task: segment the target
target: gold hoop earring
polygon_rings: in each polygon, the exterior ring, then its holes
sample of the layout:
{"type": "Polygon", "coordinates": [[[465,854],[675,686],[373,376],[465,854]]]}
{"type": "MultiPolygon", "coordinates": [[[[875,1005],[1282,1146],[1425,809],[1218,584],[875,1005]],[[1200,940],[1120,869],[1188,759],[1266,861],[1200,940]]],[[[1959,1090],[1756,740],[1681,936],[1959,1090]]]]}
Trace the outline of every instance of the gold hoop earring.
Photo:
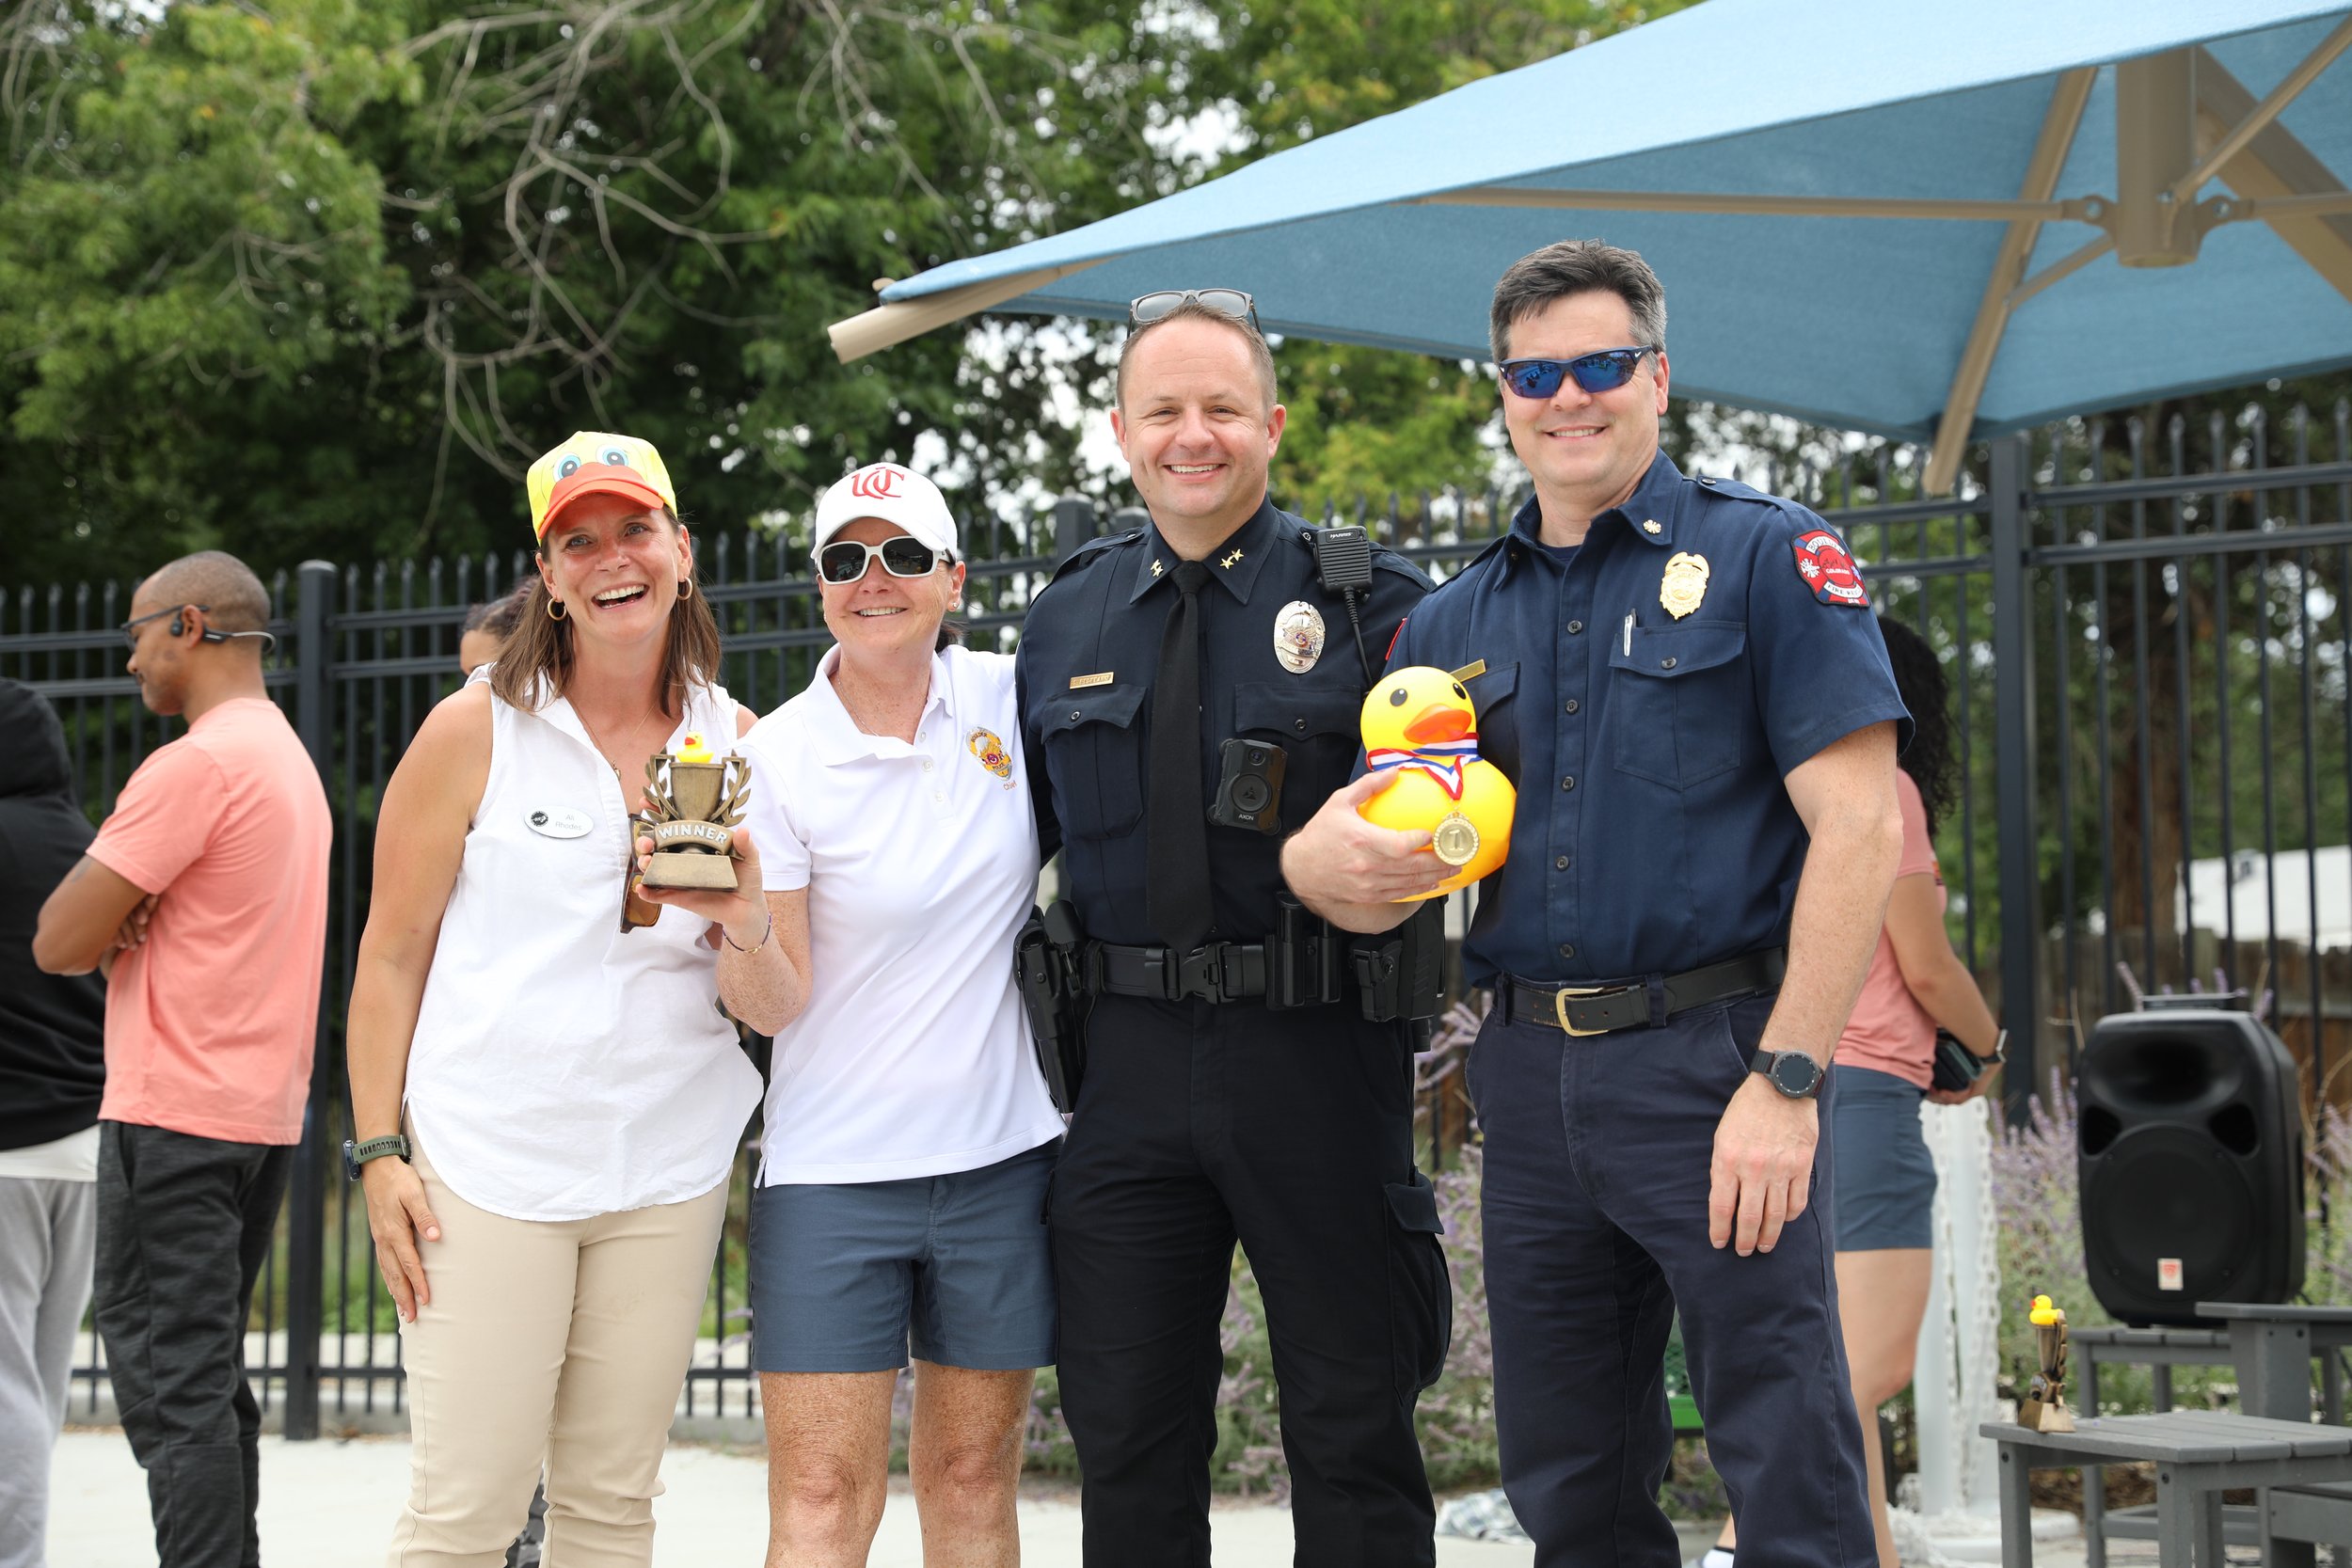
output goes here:
{"type": "Polygon", "coordinates": [[[694,584],[691,577],[680,579],[677,589],[677,598],[682,601],[691,598],[694,592],[694,584]]]}
{"type": "Polygon", "coordinates": [[[566,618],[567,610],[564,601],[550,597],[547,607],[548,617],[552,621],[561,622],[566,618]]]}

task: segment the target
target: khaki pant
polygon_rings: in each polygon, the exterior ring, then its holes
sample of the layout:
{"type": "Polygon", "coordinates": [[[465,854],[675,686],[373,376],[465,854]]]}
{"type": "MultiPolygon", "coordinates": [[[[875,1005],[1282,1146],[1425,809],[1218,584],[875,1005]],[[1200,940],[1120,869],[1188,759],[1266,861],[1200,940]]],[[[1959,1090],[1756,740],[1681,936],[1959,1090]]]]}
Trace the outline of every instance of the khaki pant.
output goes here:
{"type": "Polygon", "coordinates": [[[726,1203],[727,1181],[693,1199],[563,1223],[515,1220],[473,1207],[452,1192],[419,1151],[415,1162],[442,1238],[421,1245],[432,1300],[402,1332],[412,1438],[412,1490],[391,1537],[389,1568],[497,1568],[523,1524],[544,1463],[548,1506],[546,1568],[642,1568],[650,1561],[660,1462],[697,1331],[726,1203]]]}

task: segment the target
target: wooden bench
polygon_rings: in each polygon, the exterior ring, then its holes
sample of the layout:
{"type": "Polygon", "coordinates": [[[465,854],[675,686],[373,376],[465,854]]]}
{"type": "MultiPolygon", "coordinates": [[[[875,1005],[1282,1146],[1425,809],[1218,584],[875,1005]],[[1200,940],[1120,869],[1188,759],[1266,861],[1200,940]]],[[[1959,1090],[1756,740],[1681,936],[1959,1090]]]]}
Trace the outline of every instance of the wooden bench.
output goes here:
{"type": "Polygon", "coordinates": [[[2352,1429],[2221,1413],[2170,1412],[2082,1420],[2074,1433],[2039,1433],[2010,1422],[1986,1422],[1979,1433],[1996,1442],[2004,1568],[2029,1568],[2032,1561],[2030,1472],[2038,1468],[2095,1466],[2105,1463],[2151,1462],[2156,1466],[2156,1539],[2161,1568],[2225,1568],[2220,1493],[2229,1488],[2352,1486],[2352,1429]]]}

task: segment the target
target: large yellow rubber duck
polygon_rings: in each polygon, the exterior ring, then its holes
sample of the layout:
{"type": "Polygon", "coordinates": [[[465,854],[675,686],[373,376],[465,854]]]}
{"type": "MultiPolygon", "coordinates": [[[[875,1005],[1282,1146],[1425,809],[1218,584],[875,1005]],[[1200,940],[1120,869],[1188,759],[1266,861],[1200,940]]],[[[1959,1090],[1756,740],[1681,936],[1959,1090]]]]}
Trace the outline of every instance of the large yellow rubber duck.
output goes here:
{"type": "Polygon", "coordinates": [[[1396,782],[1360,807],[1360,816],[1377,825],[1398,831],[1426,831],[1432,834],[1431,851],[1458,869],[1422,898],[1438,896],[1485,878],[1502,864],[1507,855],[1517,793],[1504,773],[1478,756],[1475,711],[1463,686],[1444,670],[1417,665],[1393,672],[1375,685],[1364,700],[1360,722],[1368,767],[1375,770],[1395,770],[1396,782]]]}

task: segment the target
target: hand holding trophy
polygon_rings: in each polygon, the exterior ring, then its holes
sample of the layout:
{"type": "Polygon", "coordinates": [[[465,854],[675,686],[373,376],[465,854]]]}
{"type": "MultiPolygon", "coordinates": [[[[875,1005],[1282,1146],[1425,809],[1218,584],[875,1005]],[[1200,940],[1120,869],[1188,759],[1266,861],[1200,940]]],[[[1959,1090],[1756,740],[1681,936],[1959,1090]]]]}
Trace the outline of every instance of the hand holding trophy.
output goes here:
{"type": "Polygon", "coordinates": [[[655,923],[661,905],[673,904],[729,928],[747,923],[755,937],[766,915],[756,852],[748,834],[739,829],[750,782],[751,763],[739,755],[715,756],[700,733],[689,732],[674,752],[658,753],[648,760],[644,812],[639,819],[623,917],[624,930],[655,923]]]}

